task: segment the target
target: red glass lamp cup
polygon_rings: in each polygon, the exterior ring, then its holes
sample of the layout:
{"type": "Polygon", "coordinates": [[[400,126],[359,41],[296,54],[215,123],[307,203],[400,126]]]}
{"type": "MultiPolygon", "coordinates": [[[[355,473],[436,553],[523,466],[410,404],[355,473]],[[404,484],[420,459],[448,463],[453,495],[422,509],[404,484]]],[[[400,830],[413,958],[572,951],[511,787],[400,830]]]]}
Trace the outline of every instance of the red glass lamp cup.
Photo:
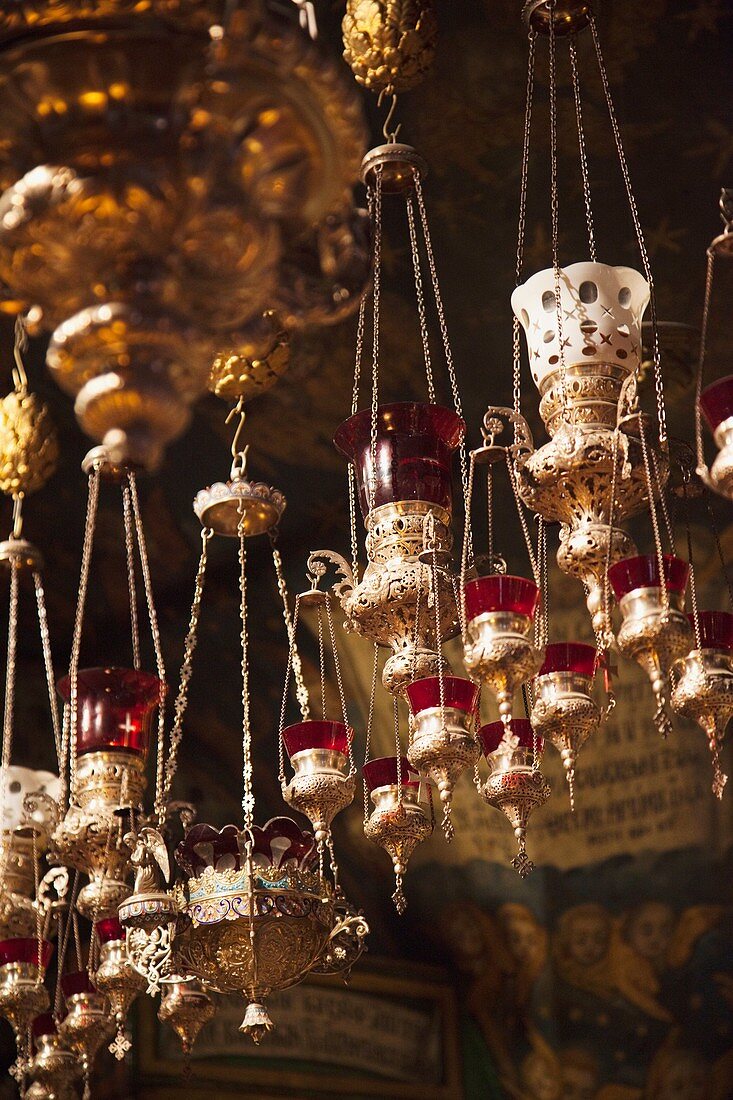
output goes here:
{"type": "Polygon", "coordinates": [[[69,972],[61,976],[61,988],[66,999],[76,995],[96,993],[97,991],[89,976],[88,971],[69,972]]]}
{"type": "MultiPolygon", "coordinates": [[[[37,938],[12,938],[0,942],[0,966],[19,963],[37,966],[39,959],[39,942],[37,938]]],[[[50,941],[42,940],[40,953],[41,967],[45,971],[50,963],[54,949],[54,945],[50,941]]]]}
{"type": "Polygon", "coordinates": [[[31,1030],[34,1039],[57,1034],[57,1027],[52,1013],[45,1013],[38,1016],[32,1021],[31,1030]]]}
{"type": "Polygon", "coordinates": [[[545,652],[545,660],[539,671],[538,676],[559,672],[568,672],[593,678],[596,664],[596,650],[593,646],[583,643],[552,643],[547,645],[545,652]]]}
{"type": "MultiPolygon", "coordinates": [[[[93,751],[124,751],[147,757],[153,715],[160,698],[161,682],[155,675],[132,669],[103,667],[80,670],[78,674],[78,708],[77,755],[93,751]]],[[[58,684],[59,693],[66,703],[71,701],[71,679],[67,675],[58,684]]]]}
{"type": "MultiPolygon", "coordinates": [[[[469,714],[474,711],[478,693],[478,686],[471,681],[460,677],[444,676],[443,684],[444,707],[462,711],[469,714]]],[[[413,715],[441,706],[440,680],[438,676],[420,678],[407,687],[407,698],[413,715]]]]}
{"type": "MultiPolygon", "coordinates": [[[[631,592],[640,589],[661,587],[658,556],[652,554],[632,557],[613,564],[608,571],[608,577],[617,600],[620,600],[631,592]]],[[[685,593],[689,574],[689,564],[683,559],[670,555],[664,555],[664,582],[668,591],[674,593],[685,593]]]]}
{"type": "MultiPolygon", "coordinates": [[[[720,611],[701,611],[699,615],[699,628],[701,649],[712,649],[733,651],[733,614],[720,611]]],[[[694,617],[691,613],[688,618],[694,629],[694,617]]]]}
{"type": "Polygon", "coordinates": [[[543,738],[536,735],[529,720],[525,719],[512,719],[508,728],[501,720],[486,724],[479,729],[477,735],[485,757],[489,757],[497,751],[508,731],[518,739],[518,748],[532,750],[535,745],[538,753],[542,752],[544,745],[543,738]]]}
{"type": "Polygon", "coordinates": [[[469,582],[465,586],[466,617],[468,622],[483,614],[494,612],[508,612],[533,618],[539,601],[539,590],[534,581],[522,577],[498,574],[478,578],[469,582]]]}
{"type": "MultiPolygon", "coordinates": [[[[397,786],[398,780],[397,757],[385,757],[371,760],[364,764],[362,771],[367,787],[370,792],[386,786],[397,786]]],[[[406,757],[401,757],[401,769],[402,786],[417,789],[421,784],[418,776],[411,767],[406,757]]]]}
{"type": "Polygon", "coordinates": [[[451,467],[452,455],[465,435],[465,423],[453,410],[429,403],[404,402],[378,406],[375,460],[376,470],[374,498],[371,502],[373,463],[370,410],[362,410],[342,423],[335,434],[334,442],[338,450],[355,465],[362,514],[366,517],[371,509],[398,501],[427,501],[450,512],[452,502],[451,483],[451,467]]]}
{"type": "Polygon", "coordinates": [[[713,435],[721,424],[733,417],[733,375],[729,375],[708,386],[700,395],[700,407],[713,435]]]}
{"type": "Polygon", "coordinates": [[[95,930],[100,943],[102,945],[110,942],[125,940],[125,930],[120,921],[115,918],[108,918],[98,921],[95,925],[95,930]]]}
{"type": "Polygon", "coordinates": [[[287,727],[283,731],[283,740],[288,754],[291,758],[298,753],[309,750],[318,749],[340,753],[347,756],[351,732],[343,722],[331,721],[318,721],[312,720],[296,723],[287,727]]]}

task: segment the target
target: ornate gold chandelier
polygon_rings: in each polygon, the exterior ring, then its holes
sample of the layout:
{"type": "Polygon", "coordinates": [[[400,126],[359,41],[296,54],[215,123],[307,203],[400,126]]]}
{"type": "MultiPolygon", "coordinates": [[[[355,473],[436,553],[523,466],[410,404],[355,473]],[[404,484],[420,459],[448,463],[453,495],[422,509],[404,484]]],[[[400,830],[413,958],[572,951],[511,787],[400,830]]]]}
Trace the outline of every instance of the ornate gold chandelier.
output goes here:
{"type": "Polygon", "coordinates": [[[260,387],[269,383],[263,363],[271,360],[275,376],[283,369],[279,333],[337,321],[355,307],[369,277],[364,218],[350,198],[365,141],[359,101],[334,62],[321,51],[298,21],[298,7],[258,0],[235,6],[217,0],[136,4],[123,0],[38,5],[29,1],[7,6],[0,16],[0,105],[6,125],[0,165],[0,273],[5,311],[27,310],[35,326],[51,333],[47,364],[61,387],[73,397],[82,430],[107,447],[113,461],[155,467],[167,442],[187,427],[190,405],[205,389],[213,363],[217,387],[244,374],[260,387]]]}

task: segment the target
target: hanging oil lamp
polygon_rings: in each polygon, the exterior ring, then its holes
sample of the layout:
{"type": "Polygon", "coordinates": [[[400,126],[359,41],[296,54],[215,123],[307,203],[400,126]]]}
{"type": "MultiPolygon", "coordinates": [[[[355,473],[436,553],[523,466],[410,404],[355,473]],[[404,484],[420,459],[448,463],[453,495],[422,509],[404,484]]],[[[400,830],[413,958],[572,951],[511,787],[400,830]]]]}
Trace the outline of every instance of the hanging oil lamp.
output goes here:
{"type": "Polygon", "coordinates": [[[53,944],[38,937],[13,938],[0,942],[0,1013],[11,1025],[15,1033],[18,1056],[12,1073],[19,1081],[25,1072],[29,1058],[28,1035],[32,1020],[47,1009],[49,1002],[48,992],[43,983],[53,952],[53,944]]]}
{"type": "Polygon", "coordinates": [[[311,577],[312,588],[296,597],[281,711],[281,727],[279,735],[280,779],[284,801],[310,819],[319,850],[326,844],[332,854],[331,827],[334,817],[353,802],[356,784],[356,769],[353,756],[353,731],[349,724],[346,701],[337,646],[331,594],[318,590],[316,577],[311,577]],[[319,679],[321,687],[321,720],[311,719],[309,694],[304,681],[298,650],[295,642],[302,607],[313,609],[316,615],[319,656],[319,679]],[[337,685],[341,712],[340,720],[329,720],[326,687],[326,652],[329,646],[337,685]],[[301,720],[284,727],[290,676],[294,675],[301,720]],[[283,749],[287,752],[294,774],[288,783],[285,774],[283,749]],[[327,631],[328,647],[324,637],[327,631]]]}
{"type": "Polygon", "coordinates": [[[707,273],[697,379],[695,422],[697,450],[697,473],[704,483],[728,499],[733,499],[733,374],[713,383],[703,390],[703,380],[709,321],[714,286],[715,264],[718,259],[730,259],[733,255],[733,190],[724,188],[721,193],[720,208],[725,230],[713,239],[707,251],[707,273]],[[702,426],[703,415],[713,436],[718,452],[709,471],[705,460],[702,426]]]}
{"type": "Polygon", "coordinates": [[[403,915],[407,904],[402,887],[409,860],[418,845],[431,835],[434,827],[432,804],[427,802],[424,795],[425,785],[406,757],[384,757],[367,761],[362,768],[365,786],[365,813],[364,830],[367,838],[382,847],[392,859],[395,877],[395,891],[392,896],[397,911],[403,915]],[[371,811],[367,802],[367,792],[372,804],[371,811]]]}
{"type": "Polygon", "coordinates": [[[599,650],[607,650],[613,642],[607,604],[606,570],[610,564],[633,555],[636,547],[620,523],[646,507],[658,495],[668,476],[668,445],[653,282],[591,1],[551,4],[534,0],[523,8],[529,35],[529,54],[515,290],[513,294],[515,415],[521,413],[521,365],[520,334],[523,329],[531,375],[540,396],[540,414],[551,440],[515,455],[519,494],[530,509],[550,523],[560,523],[559,569],[583,582],[599,650]],[[577,34],[590,34],[602,82],[614,143],[622,171],[644,272],[598,261],[591,184],[583,119],[577,34]],[[551,188],[551,267],[524,280],[523,270],[535,75],[539,45],[547,42],[549,67],[551,188]],[[558,123],[558,55],[561,48],[568,54],[575,105],[588,245],[588,259],[561,266],[559,252],[558,123]],[[643,314],[649,304],[652,330],[651,367],[656,399],[656,418],[640,414],[635,385],[641,364],[643,314]]]}
{"type": "Polygon", "coordinates": [[[452,514],[451,459],[464,437],[465,425],[457,412],[432,404],[408,402],[378,406],[375,416],[367,410],[353,414],[336,432],[335,445],[351,461],[367,532],[366,545],[368,564],[359,581],[351,565],[333,551],[317,551],[309,557],[309,572],[322,571],[322,561],[334,563],[342,578],[334,587],[351,630],[392,651],[383,669],[382,682],[387,691],[402,695],[411,679],[436,674],[443,663],[439,653],[441,639],[455,632],[458,622],[452,576],[443,567],[452,545],[451,520],[452,514]],[[437,595],[440,617],[438,623],[431,597],[430,552],[440,555],[437,595]],[[428,549],[428,529],[432,545],[428,549]]]}
{"type": "Polygon", "coordinates": [[[105,997],[95,986],[86,970],[67,972],[61,976],[61,983],[67,1012],[59,1024],[59,1034],[66,1045],[77,1054],[80,1060],[85,1083],[84,1100],[91,1098],[89,1082],[95,1059],[100,1048],[115,1030],[115,1019],[110,1014],[105,997]]]}
{"type": "Polygon", "coordinates": [[[425,4],[406,7],[389,3],[373,7],[366,25],[362,11],[351,8],[343,19],[345,54],[358,80],[382,97],[393,96],[384,127],[385,142],[369,151],[362,162],[361,178],[366,187],[372,227],[372,267],[371,403],[359,410],[367,304],[365,299],[360,310],[350,417],[338,429],[333,442],[348,461],[352,562],[331,551],[316,551],[309,561],[310,573],[319,561],[334,564],[340,577],[334,588],[346,616],[347,628],[392,651],[381,674],[384,687],[392,694],[403,695],[410,680],[436,675],[444,663],[439,653],[441,641],[456,632],[458,624],[453,575],[450,566],[452,508],[451,469],[453,452],[460,449],[464,496],[467,485],[466,459],[462,444],[466,432],[422,188],[428,165],[413,147],[396,141],[398,128],[390,131],[398,86],[410,87],[422,77],[423,66],[414,67],[415,52],[424,49],[425,66],[430,58],[435,26],[425,4]],[[384,195],[405,203],[420,328],[428,402],[380,402],[380,318],[382,275],[382,212],[384,195]],[[422,277],[426,259],[453,404],[452,410],[438,403],[422,277]],[[357,495],[366,531],[367,566],[360,577],[358,556],[357,495]],[[437,560],[437,575],[431,577],[432,554],[437,560]],[[389,55],[388,64],[377,59],[389,55]]]}
{"type": "Polygon", "coordinates": [[[479,687],[469,680],[440,673],[436,676],[414,680],[407,688],[406,692],[411,714],[410,727],[410,741],[407,753],[408,762],[416,772],[427,777],[437,786],[444,813],[442,825],[447,839],[451,840],[454,834],[451,818],[451,804],[455,783],[463,772],[475,765],[481,752],[474,729],[479,687]]]}
{"type": "Polygon", "coordinates": [[[675,712],[698,723],[707,737],[712,757],[714,775],[712,788],[715,795],[720,799],[728,777],[721,771],[720,751],[728,724],[733,714],[733,613],[717,611],[703,611],[689,616],[695,635],[694,648],[673,666],[674,685],[671,696],[671,705],[675,712]]]}
{"type": "Polygon", "coordinates": [[[477,578],[468,582],[464,587],[466,638],[464,645],[464,659],[468,672],[495,694],[501,719],[507,725],[512,721],[512,702],[516,690],[536,674],[542,662],[543,654],[534,643],[533,630],[535,613],[539,599],[539,589],[533,580],[505,574],[495,574],[477,578]]]}
{"type": "Polygon", "coordinates": [[[170,980],[164,988],[158,1013],[158,1019],[172,1028],[180,1040],[184,1056],[189,1056],[200,1032],[216,1013],[214,1003],[199,981],[189,980],[170,980]]]}
{"type": "Polygon", "coordinates": [[[67,706],[77,716],[74,725],[71,804],[54,834],[54,851],[60,861],[87,874],[90,881],[79,891],[77,910],[90,919],[116,917],[117,907],[129,894],[130,847],[125,840],[124,816],[139,813],[146,784],[145,770],[154,713],[160,702],[162,683],[155,675],[135,669],[101,667],[79,670],[76,676],[76,696],[71,675],[60,681],[59,691],[67,706]]]}
{"type": "Polygon", "coordinates": [[[588,739],[598,728],[601,720],[601,711],[592,696],[592,688],[597,662],[597,650],[592,646],[581,643],[551,643],[546,648],[544,662],[534,682],[535,700],[530,719],[532,726],[538,737],[551,742],[560,753],[566,775],[569,790],[571,809],[574,809],[574,784],[577,754],[588,739]]]}
{"type": "Polygon", "coordinates": [[[689,567],[687,562],[671,555],[662,555],[663,573],[657,553],[623,560],[612,565],[608,571],[608,577],[621,611],[622,622],[616,638],[620,652],[638,663],[649,677],[657,705],[654,717],[655,725],[665,737],[669,733],[670,721],[666,711],[666,696],[670,670],[674,662],[689,651],[692,640],[692,631],[683,610],[689,567]]]}
{"type": "Polygon", "coordinates": [[[146,987],[145,979],[133,966],[127,954],[125,941],[126,931],[117,918],[108,918],[95,924],[95,931],[99,946],[99,955],[94,974],[94,985],[107,999],[117,1027],[117,1035],[109,1050],[121,1061],[132,1046],[124,1031],[125,1019],[134,1000],[146,987]]]}
{"type": "Polygon", "coordinates": [[[552,791],[540,768],[544,742],[527,719],[512,719],[509,724],[499,721],[482,726],[478,732],[478,737],[490,770],[487,778],[479,787],[479,792],[484,800],[504,813],[512,826],[518,843],[518,851],[511,861],[521,878],[525,877],[535,868],[526,851],[526,832],[529,819],[533,811],[545,803],[552,791]]]}
{"type": "Polygon", "coordinates": [[[10,765],[0,769],[0,783],[3,787],[2,800],[3,815],[0,836],[0,878],[3,886],[0,895],[0,940],[33,936],[37,926],[38,903],[36,888],[39,875],[39,862],[49,845],[49,836],[55,821],[55,805],[59,795],[60,784],[59,777],[47,772],[10,765]]]}
{"type": "Polygon", "coordinates": [[[77,1100],[78,1094],[76,1086],[82,1075],[82,1066],[77,1056],[66,1046],[58,1033],[58,1029],[53,1016],[49,1013],[37,1017],[32,1021],[31,1030],[35,1046],[35,1052],[28,1066],[27,1075],[30,1084],[25,1093],[26,1100],[77,1100]]]}

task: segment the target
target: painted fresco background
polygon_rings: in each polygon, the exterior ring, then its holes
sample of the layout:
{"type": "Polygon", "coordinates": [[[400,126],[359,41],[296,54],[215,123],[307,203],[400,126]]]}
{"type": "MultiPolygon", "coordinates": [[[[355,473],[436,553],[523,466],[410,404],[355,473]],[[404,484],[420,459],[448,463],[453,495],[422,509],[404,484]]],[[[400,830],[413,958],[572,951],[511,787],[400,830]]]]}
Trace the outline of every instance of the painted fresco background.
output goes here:
{"type": "MultiPolygon", "coordinates": [[[[456,808],[459,833],[450,849],[437,834],[416,856],[407,879],[408,914],[400,921],[391,908],[388,860],[363,839],[358,805],[335,825],[344,887],[371,920],[371,954],[405,963],[441,963],[455,978],[464,1044],[467,1098],[520,1097],[526,1100],[719,1100],[733,1097],[733,931],[731,790],[718,807],[709,792],[709,765],[702,735],[681,727],[664,746],[652,729],[650,696],[635,668],[623,663],[614,719],[581,756],[576,819],[570,818],[557,759],[545,761],[555,796],[531,823],[530,848],[539,870],[524,884],[508,866],[512,831],[498,813],[483,806],[466,780],[456,808]]],[[[441,282],[472,444],[486,403],[510,403],[512,290],[527,43],[514,0],[442,0],[442,45],[433,75],[399,106],[404,138],[425,153],[432,170],[425,188],[441,282]]],[[[726,0],[599,0],[599,27],[656,280],[660,318],[697,327],[701,311],[705,248],[718,227],[717,202],[720,185],[733,183],[733,12],[726,0]]],[[[315,544],[348,552],[346,477],[329,439],[349,408],[354,336],[352,323],[299,340],[285,381],[251,407],[248,424],[250,470],[283,489],[289,499],[280,537],[292,592],[304,585],[304,559],[315,544]]],[[[198,802],[201,821],[238,820],[241,730],[235,550],[224,542],[213,546],[176,795],[198,802]]],[[[191,432],[172,447],[160,476],[140,485],[169,676],[175,681],[192,593],[200,532],[190,504],[198,488],[228,474],[227,407],[210,397],[199,406],[191,432]]],[[[46,552],[48,603],[58,669],[69,659],[86,490],[79,465],[85,449],[68,402],[43,373],[40,343],[31,355],[32,384],[51,401],[62,438],[63,462],[53,481],[26,509],[27,534],[46,552]]],[[[276,726],[284,667],[284,636],[266,543],[250,547],[252,705],[259,814],[262,820],[282,809],[276,774],[276,726]]],[[[424,397],[421,352],[403,217],[388,209],[381,370],[384,398],[424,397]]],[[[589,41],[578,40],[600,259],[612,263],[639,263],[589,41]]],[[[101,510],[82,655],[90,664],[128,660],[129,646],[119,503],[108,489],[101,510]]],[[[30,765],[51,766],[51,738],[32,609],[27,599],[22,619],[16,759],[30,765]]],[[[526,270],[550,263],[546,67],[540,63],[531,170],[526,270]]],[[[563,67],[560,103],[561,262],[586,255],[571,90],[563,67]]],[[[694,335],[667,358],[672,431],[691,438],[694,335]]],[[[720,270],[711,335],[709,378],[730,372],[733,273],[720,270]]],[[[580,586],[556,575],[552,608],[555,638],[591,640],[580,586]]],[[[705,606],[726,606],[709,517],[696,505],[692,519],[705,606]]],[[[363,732],[371,671],[369,646],[344,637],[344,666],[354,725],[363,732]]],[[[498,541],[512,569],[524,569],[519,530],[503,509],[498,541]]],[[[375,727],[375,753],[390,750],[391,708],[382,700],[375,727]]],[[[715,502],[725,556],[733,561],[733,531],[729,506],[715,502]]],[[[341,3],[322,5],[325,37],[337,51],[341,3]]],[[[138,1096],[133,1076],[107,1080],[99,1096],[138,1096]]],[[[0,342],[0,372],[10,384],[11,332],[0,342]]],[[[524,411],[537,429],[536,400],[526,385],[524,411]]],[[[310,639],[304,651],[311,683],[315,648],[310,639]]]]}

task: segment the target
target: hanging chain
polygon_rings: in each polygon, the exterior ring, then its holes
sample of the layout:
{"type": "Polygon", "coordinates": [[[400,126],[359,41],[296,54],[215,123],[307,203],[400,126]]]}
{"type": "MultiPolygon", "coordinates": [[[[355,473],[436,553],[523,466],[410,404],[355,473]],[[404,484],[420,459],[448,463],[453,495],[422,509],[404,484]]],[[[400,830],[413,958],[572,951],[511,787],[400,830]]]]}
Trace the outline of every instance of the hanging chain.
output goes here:
{"type": "Polygon", "coordinates": [[[428,327],[424,298],[421,268],[413,200],[411,195],[407,192],[406,199],[406,207],[411,249],[421,339],[422,343],[428,394],[428,400],[431,404],[436,402],[436,396],[432,369],[428,327]]]}
{"type": "Polygon", "coordinates": [[[697,471],[702,476],[707,473],[704,450],[702,427],[702,418],[700,402],[703,383],[704,367],[707,348],[707,340],[713,288],[715,261],[715,249],[709,248],[707,254],[707,263],[704,300],[696,386],[695,407],[695,428],[697,471]]]}
{"type": "Polygon", "coordinates": [[[356,587],[359,582],[359,547],[357,529],[356,484],[356,477],[353,462],[348,462],[348,492],[350,535],[351,560],[353,580],[356,587]]]}
{"type": "Polygon", "coordinates": [[[674,555],[676,551],[675,544],[674,531],[664,484],[660,473],[659,462],[655,451],[652,447],[650,450],[650,458],[655,484],[657,488],[659,502],[670,551],[674,555]]]}
{"type": "MultiPolygon", "coordinates": [[[[4,824],[5,806],[9,781],[9,768],[12,755],[15,685],[16,673],[19,581],[19,565],[10,561],[10,582],[5,691],[3,721],[2,756],[2,778],[0,784],[0,825],[4,824]]],[[[0,878],[4,879],[12,845],[8,843],[3,846],[3,859],[0,868],[0,878]]]]}
{"type": "MultiPolygon", "coordinates": [[[[519,286],[522,276],[526,227],[526,216],[530,154],[536,47],[536,33],[530,30],[526,90],[519,212],[518,219],[516,262],[515,269],[515,284],[519,286]]],[[[516,414],[521,415],[521,356],[520,323],[515,315],[513,321],[513,407],[516,414]]],[[[515,443],[518,435],[518,426],[515,422],[515,443]]]]}
{"type": "Polygon", "coordinates": [[[158,709],[158,736],[157,741],[155,802],[160,803],[164,781],[165,759],[165,722],[166,672],[163,658],[157,613],[155,606],[152,585],[147,548],[137,490],[135,472],[128,472],[128,481],[143,581],[154,651],[157,674],[160,682],[158,709]]]}
{"type": "Polygon", "coordinates": [[[59,774],[62,774],[62,740],[61,723],[55,681],[45,598],[45,594],[41,574],[34,570],[33,577],[36,599],[39,627],[47,686],[52,727],[59,766],[59,774]]]}
{"type": "Polygon", "coordinates": [[[243,794],[242,805],[245,831],[251,832],[254,824],[254,805],[250,715],[247,619],[246,547],[245,522],[245,514],[243,508],[238,523],[240,580],[241,662],[242,691],[243,771],[243,794]]]}
{"type": "Polygon", "coordinates": [[[583,120],[580,84],[577,60],[577,50],[575,40],[571,35],[569,43],[569,49],[576,114],[581,169],[588,237],[589,251],[591,262],[596,263],[597,258],[590,184],[585,135],[583,120]]]}
{"type": "Polygon", "coordinates": [[[638,424],[645,472],[649,497],[650,516],[652,525],[655,551],[658,564],[663,613],[669,612],[669,596],[662,542],[656,505],[649,447],[643,422],[643,416],[640,410],[638,414],[638,424]]]}
{"type": "Polygon", "coordinates": [[[666,446],[667,438],[666,414],[661,366],[655,288],[643,232],[636,202],[632,187],[630,175],[601,48],[595,20],[591,13],[588,20],[590,26],[616,148],[623,177],[637,241],[645,274],[650,289],[650,311],[653,336],[653,366],[659,430],[659,442],[662,447],[666,446]]]}
{"type": "Polygon", "coordinates": [[[539,577],[538,584],[541,594],[540,614],[535,616],[535,647],[542,650],[547,644],[548,637],[549,607],[548,561],[547,552],[547,527],[543,516],[537,516],[538,532],[537,566],[539,577]]]}
{"type": "MultiPolygon", "coordinates": [[[[284,684],[281,702],[278,735],[278,759],[279,767],[278,778],[283,789],[286,785],[285,762],[285,749],[283,733],[285,726],[289,686],[293,667],[293,646],[289,644],[284,684]]],[[[300,595],[296,595],[292,624],[293,637],[296,636],[300,610],[300,595]]],[[[308,719],[301,711],[301,715],[303,722],[308,719]]]]}
{"type": "MultiPolygon", "coordinates": [[[[454,409],[457,415],[463,419],[462,404],[457,379],[443,302],[439,282],[420,176],[418,170],[413,170],[414,185],[430,274],[435,304],[438,318],[454,409]]],[[[464,522],[468,525],[470,540],[470,504],[468,492],[468,464],[465,437],[459,448],[459,458],[465,518],[464,522]]]]}
{"type": "Polygon", "coordinates": [[[688,475],[683,471],[683,500],[689,574],[689,583],[692,612],[692,621],[695,640],[695,647],[698,651],[702,648],[701,641],[700,622],[696,574],[693,553],[693,543],[690,524],[688,488],[688,475]]]}
{"type": "Polygon", "coordinates": [[[507,448],[505,455],[509,479],[512,490],[518,516],[522,530],[535,583],[540,587],[540,575],[537,557],[534,552],[530,533],[525,513],[518,490],[518,477],[515,465],[507,448]]]}
{"type": "Polygon", "coordinates": [[[555,19],[556,0],[550,1],[549,68],[550,143],[551,163],[551,227],[552,259],[559,351],[559,367],[562,415],[563,420],[567,420],[567,395],[563,324],[562,320],[561,273],[559,262],[559,210],[558,177],[557,104],[557,69],[555,19]]]}
{"type": "Polygon", "coordinates": [[[323,625],[322,607],[320,602],[317,608],[317,632],[319,656],[319,666],[320,688],[322,718],[325,723],[327,719],[326,682],[323,625]]]}
{"type": "MultiPolygon", "coordinates": [[[[64,767],[65,772],[68,753],[68,764],[70,781],[69,796],[72,802],[76,797],[76,750],[78,719],[78,675],[84,612],[88,588],[91,561],[99,498],[100,480],[100,469],[96,464],[89,476],[87,511],[85,525],[77,602],[73,632],[70,660],[70,700],[66,711],[65,720],[68,724],[65,740],[64,767]]],[[[62,772],[62,784],[65,778],[62,772]]]]}
{"type": "MultiPolygon", "coordinates": [[[[371,739],[375,707],[379,657],[379,648],[377,643],[374,644],[373,665],[365,735],[365,749],[364,764],[368,763],[370,759],[371,739]]],[[[366,825],[369,815],[369,794],[366,779],[363,779],[364,823],[366,825]]]]}
{"type": "Polygon", "coordinates": [[[467,574],[469,563],[469,557],[471,557],[471,566],[473,566],[472,544],[470,526],[471,510],[473,495],[473,488],[475,473],[475,454],[470,452],[467,481],[467,500],[464,518],[464,525],[461,555],[460,578],[460,590],[457,594],[457,603],[462,640],[466,642],[466,608],[465,589],[467,581],[467,574]]]}
{"type": "Polygon", "coordinates": [[[174,718],[170,734],[167,757],[165,764],[163,784],[159,801],[156,805],[156,815],[161,826],[165,823],[170,792],[177,768],[178,756],[183,733],[183,723],[188,701],[188,688],[192,673],[193,654],[197,644],[197,635],[207,564],[208,543],[213,534],[212,528],[204,528],[201,533],[202,547],[195,582],[195,587],[187,633],[184,642],[183,660],[180,673],[178,690],[174,705],[174,718]]]}
{"type": "Polygon", "coordinates": [[[402,774],[402,748],[400,734],[399,711],[399,699],[397,695],[393,695],[392,699],[393,703],[394,739],[396,758],[397,802],[398,807],[402,808],[403,775],[402,774]]]}
{"type": "Polygon", "coordinates": [[[494,494],[494,487],[493,466],[490,462],[487,467],[486,482],[487,514],[487,548],[489,567],[489,573],[495,572],[494,565],[494,518],[493,514],[494,494]]]}
{"type": "Polygon", "coordinates": [[[348,715],[347,705],[336,641],[335,626],[332,609],[332,593],[326,593],[326,615],[334,666],[340,704],[344,723],[347,728],[348,752],[350,767],[350,775],[355,773],[352,751],[351,738],[349,734],[350,726],[348,715]]]}
{"type": "Polygon", "coordinates": [[[277,529],[269,531],[271,547],[278,591],[282,601],[283,615],[289,646],[292,669],[296,684],[296,697],[301,710],[303,721],[309,720],[309,698],[303,675],[301,658],[298,650],[295,623],[290,614],[288,591],[284,574],[281,554],[277,546],[277,529]]]}
{"type": "Polygon", "coordinates": [[[141,666],[140,655],[140,646],[135,573],[135,554],[133,520],[129,485],[125,484],[122,491],[124,527],[128,582],[133,658],[133,666],[135,670],[139,670],[141,666]]]}
{"type": "Polygon", "coordinates": [[[369,511],[373,510],[375,506],[377,487],[377,443],[379,404],[379,350],[380,328],[381,266],[382,231],[382,168],[379,164],[376,169],[373,206],[373,230],[374,234],[373,255],[373,286],[372,290],[373,310],[372,382],[370,426],[370,450],[371,468],[368,491],[369,497],[369,511]]]}

